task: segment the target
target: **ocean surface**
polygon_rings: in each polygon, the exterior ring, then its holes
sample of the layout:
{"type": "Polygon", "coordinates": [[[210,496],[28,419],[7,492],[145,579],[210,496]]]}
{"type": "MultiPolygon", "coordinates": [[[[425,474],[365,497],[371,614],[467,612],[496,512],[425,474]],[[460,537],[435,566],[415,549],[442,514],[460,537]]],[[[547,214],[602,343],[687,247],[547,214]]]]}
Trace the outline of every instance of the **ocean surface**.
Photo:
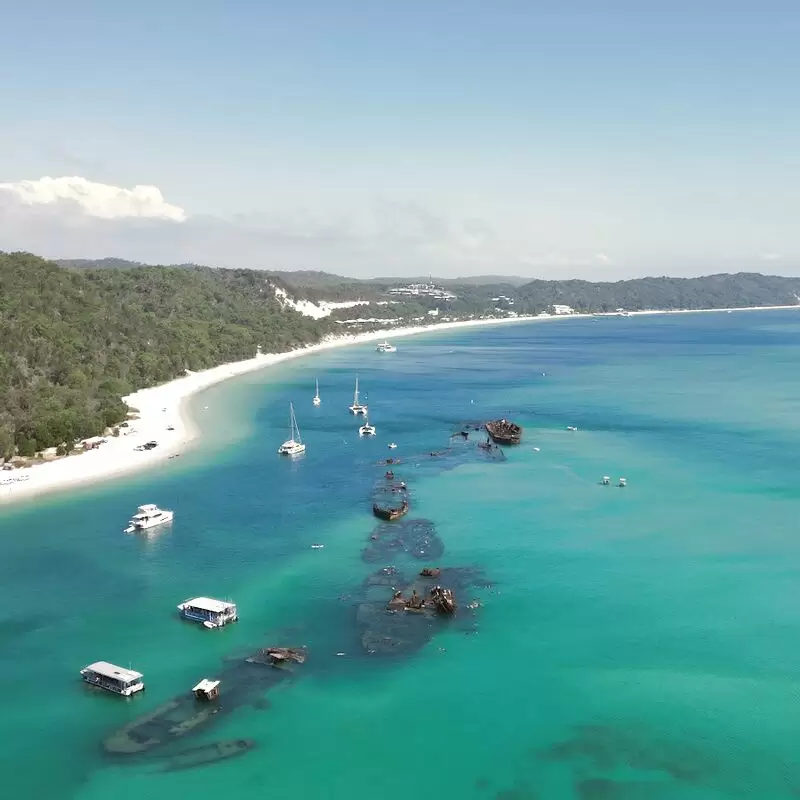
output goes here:
{"type": "Polygon", "coordinates": [[[775,311],[576,320],[457,330],[397,340],[398,353],[379,355],[371,345],[339,349],[238,378],[195,397],[192,408],[205,436],[193,450],[146,473],[0,510],[0,769],[3,797],[71,800],[288,797],[334,800],[433,798],[472,800],[800,798],[800,313],[775,311]],[[244,703],[233,708],[234,685],[223,677],[220,713],[211,726],[140,756],[111,756],[102,749],[105,736],[174,696],[186,696],[198,679],[219,675],[262,646],[307,646],[308,661],[266,694],[256,685],[244,703]],[[403,617],[400,637],[397,615],[364,613],[381,605],[424,566],[463,567],[455,620],[403,617]],[[419,530],[427,535],[426,553],[378,552],[392,537],[371,514],[371,497],[391,455],[402,460],[393,470],[410,487],[411,511],[397,534],[407,544],[419,530]],[[129,700],[85,687],[77,671],[94,660],[107,660],[145,672],[147,691],[129,700]],[[525,426],[523,443],[493,461],[475,446],[479,433],[449,441],[463,424],[507,415],[525,426]],[[196,594],[235,599],[241,622],[209,632],[177,619],[175,604],[196,594]],[[242,739],[256,743],[245,755],[200,768],[166,771],[175,753],[207,743],[242,739]],[[136,506],[148,501],[176,511],[174,525],[143,537],[120,533],[136,506]],[[294,462],[275,455],[287,432],[290,399],[309,451],[294,462]],[[378,436],[359,441],[356,420],[348,412],[356,373],[378,436]],[[383,585],[364,587],[369,575],[391,565],[399,571],[383,585]],[[323,405],[310,404],[318,377],[323,405]]]}

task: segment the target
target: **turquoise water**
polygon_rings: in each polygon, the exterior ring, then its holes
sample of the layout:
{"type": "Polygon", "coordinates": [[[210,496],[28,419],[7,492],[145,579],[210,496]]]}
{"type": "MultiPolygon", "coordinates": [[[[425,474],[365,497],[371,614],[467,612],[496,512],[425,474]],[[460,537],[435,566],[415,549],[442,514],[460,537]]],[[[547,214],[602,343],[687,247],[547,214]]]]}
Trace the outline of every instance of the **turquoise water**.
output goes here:
{"type": "MultiPolygon", "coordinates": [[[[800,644],[797,517],[800,498],[800,316],[791,311],[642,318],[613,318],[466,330],[398,340],[398,354],[380,356],[370,346],[337,350],[208,389],[193,405],[206,437],[197,449],[146,474],[0,511],[0,685],[4,691],[0,733],[4,797],[90,800],[193,797],[409,798],[578,799],[800,797],[800,758],[797,754],[800,644]],[[433,521],[446,549],[439,565],[480,567],[490,584],[464,590],[459,622],[435,624],[421,649],[386,659],[363,652],[356,617],[363,580],[378,567],[360,558],[375,525],[368,504],[391,440],[412,494],[412,517],[433,521]],[[141,758],[112,760],[102,751],[103,736],[223,668],[222,659],[274,643],[309,646],[309,658],[292,679],[267,693],[268,709],[246,704],[175,748],[246,737],[258,745],[246,756],[199,769],[162,773],[166,749],[141,758]],[[526,426],[523,444],[496,464],[467,451],[431,459],[463,421],[509,414],[526,426]],[[79,667],[99,659],[132,665],[146,674],[147,693],[127,701],[82,686],[79,667]],[[210,633],[175,619],[175,603],[198,593],[236,599],[243,621],[210,633]],[[119,533],[135,506],[146,501],[176,509],[174,526],[146,540],[119,533]],[[379,434],[360,442],[348,410],[356,370],[379,434]],[[285,434],[290,398],[309,450],[293,464],[274,455],[285,434]],[[628,478],[627,489],[598,485],[602,475],[628,478]],[[315,376],[321,381],[322,408],[311,407],[315,376]],[[462,606],[473,598],[483,604],[472,617],[462,606]]],[[[424,564],[399,557],[391,562],[412,572],[424,564]]]]}

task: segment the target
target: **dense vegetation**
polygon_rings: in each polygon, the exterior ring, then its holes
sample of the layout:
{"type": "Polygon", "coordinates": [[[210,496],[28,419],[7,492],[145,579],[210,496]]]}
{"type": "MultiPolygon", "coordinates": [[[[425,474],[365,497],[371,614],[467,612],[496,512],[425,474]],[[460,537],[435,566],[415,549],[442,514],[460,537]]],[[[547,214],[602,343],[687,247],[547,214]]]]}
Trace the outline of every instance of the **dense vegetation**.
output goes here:
{"type": "Polygon", "coordinates": [[[296,312],[282,309],[261,273],[245,270],[157,267],[70,270],[25,253],[0,254],[0,456],[8,457],[16,446],[22,456],[98,433],[124,419],[128,409],[120,399],[129,392],[183,375],[186,369],[197,370],[255,355],[258,345],[265,352],[278,352],[319,339],[324,326],[296,312]]]}
{"type": "Polygon", "coordinates": [[[571,305],[576,311],[607,312],[621,307],[628,310],[658,309],[662,310],[741,307],[797,304],[800,293],[800,278],[769,276],[753,273],[711,275],[697,278],[681,278],[659,277],[626,280],[610,283],[594,283],[576,280],[558,281],[532,281],[514,290],[518,312],[531,313],[545,310],[553,303],[571,305]]]}
{"type": "Polygon", "coordinates": [[[800,279],[745,273],[688,279],[658,277],[599,284],[576,280],[544,281],[491,276],[443,282],[458,297],[447,301],[431,297],[387,295],[388,289],[422,279],[350,279],[318,271],[284,272],[215,269],[188,264],[157,268],[117,259],[52,263],[26,253],[0,254],[0,459],[17,452],[26,455],[96,434],[124,419],[128,410],[120,398],[137,389],[224,362],[252,357],[259,345],[265,353],[281,351],[318,340],[326,331],[343,329],[337,322],[358,317],[435,322],[426,312],[438,308],[440,319],[494,315],[512,310],[519,314],[545,312],[558,303],[586,312],[647,309],[710,308],[798,304],[800,279]],[[314,300],[369,300],[371,305],[335,311],[331,317],[317,321],[280,305],[269,283],[284,288],[293,298],[314,300]],[[503,294],[515,302],[495,301],[503,294]]]}

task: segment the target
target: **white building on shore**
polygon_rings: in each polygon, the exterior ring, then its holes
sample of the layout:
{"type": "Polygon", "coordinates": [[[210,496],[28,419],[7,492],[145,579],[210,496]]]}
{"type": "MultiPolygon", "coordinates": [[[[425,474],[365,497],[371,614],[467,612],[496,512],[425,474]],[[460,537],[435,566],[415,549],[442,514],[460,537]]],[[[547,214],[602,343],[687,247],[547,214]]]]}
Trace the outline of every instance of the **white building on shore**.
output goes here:
{"type": "Polygon", "coordinates": [[[388,294],[395,296],[421,296],[445,300],[455,300],[457,296],[432,283],[426,283],[422,284],[411,284],[401,287],[397,287],[389,290],[388,294]]]}
{"type": "Polygon", "coordinates": [[[552,313],[556,315],[566,315],[574,313],[574,309],[569,305],[553,304],[552,307],[552,313]]]}

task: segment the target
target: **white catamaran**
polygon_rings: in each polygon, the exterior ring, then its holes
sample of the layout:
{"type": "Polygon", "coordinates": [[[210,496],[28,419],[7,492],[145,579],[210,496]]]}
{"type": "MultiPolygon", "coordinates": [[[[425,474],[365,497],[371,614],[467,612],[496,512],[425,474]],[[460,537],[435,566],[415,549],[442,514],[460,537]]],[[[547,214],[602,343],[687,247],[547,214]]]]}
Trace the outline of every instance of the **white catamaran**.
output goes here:
{"type": "Polygon", "coordinates": [[[365,423],[359,429],[359,436],[372,436],[376,435],[376,430],[375,426],[370,424],[367,415],[365,411],[365,423]]]}
{"type": "Polygon", "coordinates": [[[348,408],[355,415],[367,415],[368,406],[359,403],[359,396],[358,379],[356,376],[353,405],[348,408]]]}
{"type": "Polygon", "coordinates": [[[316,392],[312,402],[314,406],[319,406],[321,403],[321,399],[319,393],[318,379],[317,381],[316,379],[316,392]]]}
{"type": "Polygon", "coordinates": [[[290,438],[281,445],[278,451],[278,454],[292,456],[304,453],[306,449],[306,445],[302,442],[298,426],[296,420],[293,406],[290,402],[290,438]]]}

